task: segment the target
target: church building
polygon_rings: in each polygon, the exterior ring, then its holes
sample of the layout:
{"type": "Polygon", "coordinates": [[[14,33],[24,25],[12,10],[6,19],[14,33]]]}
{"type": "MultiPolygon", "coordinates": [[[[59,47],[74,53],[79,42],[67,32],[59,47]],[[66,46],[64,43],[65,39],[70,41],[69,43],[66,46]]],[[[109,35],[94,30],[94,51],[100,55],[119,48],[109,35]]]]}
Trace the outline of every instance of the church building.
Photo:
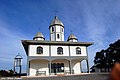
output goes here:
{"type": "Polygon", "coordinates": [[[75,74],[80,74],[82,73],[81,68],[81,62],[84,60],[86,60],[87,70],[87,72],[91,72],[89,71],[88,56],[87,47],[93,44],[94,43],[88,42],[79,42],[76,36],[72,33],[69,35],[67,41],[64,40],[64,27],[63,23],[59,20],[57,16],[55,16],[53,20],[50,24],[49,28],[50,34],[50,40],[45,40],[45,39],[44,35],[40,32],[39,32],[34,36],[33,40],[23,40],[21,41],[25,50],[27,57],[27,75],[29,76],[33,76],[50,75],[59,75],[64,74],[62,75],[75,74]]]}

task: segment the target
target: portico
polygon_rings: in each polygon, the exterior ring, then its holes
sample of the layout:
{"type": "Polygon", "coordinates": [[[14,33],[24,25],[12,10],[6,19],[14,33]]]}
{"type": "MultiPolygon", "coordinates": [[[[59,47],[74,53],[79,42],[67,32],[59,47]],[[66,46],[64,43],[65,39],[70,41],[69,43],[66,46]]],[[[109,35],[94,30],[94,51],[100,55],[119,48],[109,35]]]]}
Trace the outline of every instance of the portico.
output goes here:
{"type": "MultiPolygon", "coordinates": [[[[28,69],[28,73],[31,73],[27,75],[29,75],[33,76],[48,75],[57,75],[62,74],[66,75],[71,74],[78,74],[82,73],[81,70],[81,61],[87,57],[85,57],[77,58],[77,56],[75,60],[75,57],[71,57],[67,58],[62,57],[60,58],[61,57],[57,58],[58,57],[49,58],[45,57],[41,58],[39,56],[38,60],[36,57],[36,59],[33,57],[29,57],[28,62],[29,62],[28,64],[29,68],[28,69]],[[77,67],[78,66],[80,67],[77,67]]],[[[89,72],[89,66],[88,67],[87,65],[88,69],[87,71],[89,72]]],[[[90,64],[86,63],[88,65],[90,64]]]]}

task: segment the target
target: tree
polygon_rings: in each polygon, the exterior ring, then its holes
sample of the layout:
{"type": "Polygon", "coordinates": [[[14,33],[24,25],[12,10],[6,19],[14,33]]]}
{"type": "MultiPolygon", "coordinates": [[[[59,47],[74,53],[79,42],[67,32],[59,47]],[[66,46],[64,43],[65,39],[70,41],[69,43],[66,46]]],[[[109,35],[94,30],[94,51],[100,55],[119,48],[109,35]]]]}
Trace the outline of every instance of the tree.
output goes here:
{"type": "Polygon", "coordinates": [[[0,76],[4,77],[13,76],[14,72],[12,69],[7,71],[5,70],[0,70],[0,76]]]}
{"type": "Polygon", "coordinates": [[[108,72],[110,67],[111,68],[114,64],[116,62],[120,62],[120,40],[119,40],[115,42],[110,44],[108,48],[106,50],[102,49],[100,52],[96,52],[96,57],[95,55],[94,63],[96,67],[102,69],[100,68],[104,68],[106,72],[106,68],[108,72]]]}

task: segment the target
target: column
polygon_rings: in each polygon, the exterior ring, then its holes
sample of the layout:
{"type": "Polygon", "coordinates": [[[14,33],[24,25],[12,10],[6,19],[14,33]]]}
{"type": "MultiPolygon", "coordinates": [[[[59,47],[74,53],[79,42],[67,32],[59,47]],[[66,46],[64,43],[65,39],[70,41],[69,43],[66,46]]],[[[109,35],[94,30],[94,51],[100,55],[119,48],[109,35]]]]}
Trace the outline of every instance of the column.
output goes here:
{"type": "Polygon", "coordinates": [[[86,59],[87,64],[87,68],[89,74],[90,72],[89,68],[88,57],[88,53],[87,48],[86,46],[87,57],[87,61],[86,59]]]}
{"type": "Polygon", "coordinates": [[[49,75],[51,75],[51,61],[49,61],[49,75]]]}
{"type": "Polygon", "coordinates": [[[18,73],[21,73],[21,68],[22,68],[20,64],[20,72],[18,73]]]}
{"type": "Polygon", "coordinates": [[[89,66],[88,60],[86,60],[87,64],[87,68],[89,74],[90,73],[89,66]]]}
{"type": "Polygon", "coordinates": [[[82,69],[81,62],[80,60],[80,70],[82,74],[82,69]]]}
{"type": "Polygon", "coordinates": [[[14,61],[14,74],[15,72],[15,64],[16,66],[15,62],[15,58],[14,61]]]}
{"type": "Polygon", "coordinates": [[[30,61],[28,60],[28,56],[27,59],[27,70],[26,68],[27,72],[27,76],[29,76],[29,72],[30,68],[29,70],[30,66],[30,61]]]}
{"type": "Polygon", "coordinates": [[[72,71],[71,60],[69,62],[69,66],[70,74],[72,74],[72,71]]]}
{"type": "Polygon", "coordinates": [[[21,60],[19,60],[19,66],[20,64],[19,68],[20,66],[20,72],[18,73],[22,73],[21,72],[22,67],[21,60]]]}

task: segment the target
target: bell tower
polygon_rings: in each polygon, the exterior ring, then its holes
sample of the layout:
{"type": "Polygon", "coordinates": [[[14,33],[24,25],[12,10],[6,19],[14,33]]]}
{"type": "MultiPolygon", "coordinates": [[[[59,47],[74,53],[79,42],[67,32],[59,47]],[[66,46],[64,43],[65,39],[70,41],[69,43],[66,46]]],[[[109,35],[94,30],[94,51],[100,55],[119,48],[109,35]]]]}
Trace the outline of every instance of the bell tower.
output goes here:
{"type": "Polygon", "coordinates": [[[55,16],[49,27],[50,33],[50,41],[64,41],[64,27],[63,23],[59,20],[57,16],[55,16]]]}

